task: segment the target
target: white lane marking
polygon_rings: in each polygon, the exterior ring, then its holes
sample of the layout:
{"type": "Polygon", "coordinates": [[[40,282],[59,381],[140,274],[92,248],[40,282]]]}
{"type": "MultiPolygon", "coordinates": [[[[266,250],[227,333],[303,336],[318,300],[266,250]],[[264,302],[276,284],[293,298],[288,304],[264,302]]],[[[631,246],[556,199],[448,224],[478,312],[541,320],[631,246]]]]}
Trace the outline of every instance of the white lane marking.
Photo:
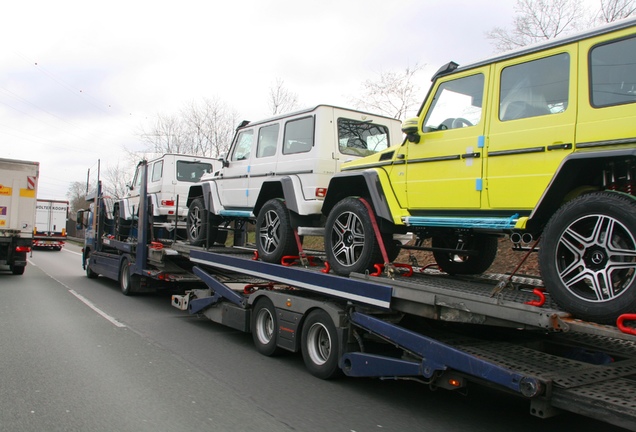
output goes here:
{"type": "Polygon", "coordinates": [[[80,294],[73,290],[69,288],[69,292],[97,313],[117,327],[124,328],[127,326],[116,319],[103,311],[96,306],[89,300],[80,294]]]}
{"type": "Polygon", "coordinates": [[[62,251],[78,255],[82,255],[82,253],[77,252],[73,251],[63,248],[62,251]]]}

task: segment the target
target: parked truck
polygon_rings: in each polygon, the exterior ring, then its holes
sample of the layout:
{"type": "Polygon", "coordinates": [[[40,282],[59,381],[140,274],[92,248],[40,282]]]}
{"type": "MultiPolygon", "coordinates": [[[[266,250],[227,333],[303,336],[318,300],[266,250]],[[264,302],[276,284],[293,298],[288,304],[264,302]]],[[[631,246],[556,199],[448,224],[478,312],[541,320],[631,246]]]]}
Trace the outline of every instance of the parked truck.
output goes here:
{"type": "Polygon", "coordinates": [[[35,212],[38,180],[39,176],[39,162],[35,162],[7,159],[0,159],[0,265],[8,265],[13,274],[20,275],[24,273],[27,262],[27,255],[31,250],[35,220],[35,212]]]}
{"type": "Polygon", "coordinates": [[[46,248],[60,251],[63,247],[67,238],[66,226],[69,208],[69,202],[61,200],[53,200],[37,199],[35,228],[33,239],[33,248],[46,248]]]}

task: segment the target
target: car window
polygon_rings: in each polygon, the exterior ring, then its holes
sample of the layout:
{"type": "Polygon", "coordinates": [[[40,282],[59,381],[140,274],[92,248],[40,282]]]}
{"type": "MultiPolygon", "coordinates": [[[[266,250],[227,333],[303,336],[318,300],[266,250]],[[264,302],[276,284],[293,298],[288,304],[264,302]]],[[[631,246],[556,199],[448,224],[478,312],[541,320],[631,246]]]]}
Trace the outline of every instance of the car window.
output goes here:
{"type": "Polygon", "coordinates": [[[478,124],[481,120],[483,92],[484,90],[484,74],[477,74],[442,83],[438,88],[433,101],[424,121],[424,127],[430,131],[452,129],[470,126],[478,124]]]}
{"type": "Polygon", "coordinates": [[[590,53],[591,99],[592,106],[602,107],[636,102],[636,37],[614,41],[594,47],[590,53]]]}
{"type": "Polygon", "coordinates": [[[159,161],[158,161],[153,164],[151,181],[154,182],[160,181],[162,177],[163,167],[163,160],[159,161]]]}
{"type": "Polygon", "coordinates": [[[278,141],[279,129],[279,123],[262,127],[259,129],[257,147],[257,152],[256,157],[258,158],[272,156],[276,154],[276,146],[278,141]]]}
{"type": "Polygon", "coordinates": [[[314,144],[314,117],[305,117],[305,118],[290,120],[285,124],[284,137],[283,154],[291,154],[309,152],[312,148],[314,144]]]}
{"type": "Polygon", "coordinates": [[[388,129],[386,126],[373,124],[369,122],[363,122],[355,120],[342,118],[337,119],[338,133],[338,139],[340,152],[344,154],[359,156],[366,156],[388,148],[390,146],[388,129]]]}
{"type": "Polygon", "coordinates": [[[569,54],[563,53],[560,54],[507,67],[502,70],[500,86],[499,119],[503,121],[515,120],[519,119],[559,113],[567,110],[568,100],[569,78],[570,65],[569,54]]]}
{"type": "Polygon", "coordinates": [[[194,182],[198,182],[203,174],[212,172],[212,166],[210,163],[193,161],[183,161],[179,160],[177,163],[177,181],[194,182]]]}
{"type": "Polygon", "coordinates": [[[230,161],[236,161],[248,159],[251,151],[253,139],[253,131],[252,129],[240,132],[237,138],[236,145],[234,149],[230,161]]]}

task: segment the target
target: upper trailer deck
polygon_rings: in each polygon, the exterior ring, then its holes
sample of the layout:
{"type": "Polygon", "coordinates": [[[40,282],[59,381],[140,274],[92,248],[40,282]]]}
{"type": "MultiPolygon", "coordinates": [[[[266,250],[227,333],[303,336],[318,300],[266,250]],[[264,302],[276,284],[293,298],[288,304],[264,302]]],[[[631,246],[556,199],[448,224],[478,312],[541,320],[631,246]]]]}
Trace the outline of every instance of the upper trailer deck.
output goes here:
{"type": "Polygon", "coordinates": [[[542,282],[536,279],[516,278],[506,281],[484,277],[466,278],[454,277],[434,271],[414,272],[409,278],[398,274],[393,278],[382,276],[377,277],[366,274],[352,274],[349,278],[323,273],[320,267],[294,267],[271,264],[255,260],[251,251],[234,248],[219,247],[206,250],[199,248],[174,245],[182,251],[189,254],[190,260],[200,266],[214,269],[215,273],[222,273],[227,280],[243,280],[246,276],[264,281],[271,281],[314,292],[360,305],[369,306],[444,321],[558,332],[574,332],[592,335],[598,335],[636,342],[636,335],[623,332],[616,327],[577,320],[554,304],[548,295],[535,290],[542,282]]]}

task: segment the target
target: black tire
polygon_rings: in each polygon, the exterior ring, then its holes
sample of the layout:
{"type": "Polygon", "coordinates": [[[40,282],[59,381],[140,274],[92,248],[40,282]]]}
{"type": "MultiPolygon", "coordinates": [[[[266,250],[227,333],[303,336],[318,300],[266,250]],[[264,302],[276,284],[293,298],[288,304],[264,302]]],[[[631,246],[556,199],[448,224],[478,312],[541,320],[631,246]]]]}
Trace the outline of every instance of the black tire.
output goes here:
{"type": "Polygon", "coordinates": [[[328,313],[321,309],[315,309],[308,314],[303,324],[302,333],[301,346],[304,363],[308,371],[313,375],[322,379],[330,379],[339,376],[342,372],[338,365],[339,355],[339,347],[337,331],[336,327],[328,313]]]}
{"type": "Polygon", "coordinates": [[[130,227],[132,222],[128,221],[125,219],[120,217],[119,213],[119,206],[115,205],[113,210],[114,226],[114,234],[116,239],[122,241],[126,241],[130,233],[130,227]]]}
{"type": "Polygon", "coordinates": [[[539,254],[539,264],[546,287],[558,305],[578,318],[604,323],[613,322],[619,315],[636,311],[636,199],[610,192],[597,192],[578,197],[563,205],[551,218],[542,235],[539,254]]]}
{"type": "Polygon", "coordinates": [[[187,229],[187,239],[189,243],[195,246],[201,246],[206,244],[209,230],[210,234],[210,244],[225,244],[228,234],[226,230],[220,230],[214,223],[214,219],[206,208],[203,198],[198,198],[193,200],[188,209],[188,214],[186,219],[187,229]]]}
{"type": "Polygon", "coordinates": [[[373,270],[374,264],[383,263],[383,259],[366,206],[355,198],[346,198],[334,206],[326,220],[325,231],[325,251],[331,268],[336,274],[347,276],[351,273],[363,273],[367,270],[373,270]]]}
{"type": "Polygon", "coordinates": [[[84,259],[85,259],[85,270],[87,278],[92,279],[97,278],[98,274],[91,269],[90,264],[90,253],[87,253],[84,259]]]}
{"type": "Polygon", "coordinates": [[[268,356],[273,356],[280,353],[280,349],[277,345],[277,338],[278,328],[276,311],[271,301],[265,297],[258,300],[253,308],[251,320],[251,330],[252,336],[256,349],[262,354],[268,356]]]}
{"type": "Polygon", "coordinates": [[[140,275],[134,274],[131,273],[130,264],[128,258],[123,258],[120,269],[120,276],[119,278],[121,291],[124,295],[129,296],[133,295],[138,292],[139,292],[141,284],[141,279],[140,275]]]}
{"type": "Polygon", "coordinates": [[[284,256],[291,255],[298,255],[298,249],[291,223],[289,211],[282,200],[278,199],[271,199],[265,203],[259,212],[256,223],[257,236],[256,241],[259,256],[263,261],[271,263],[279,263],[284,256]]]}
{"type": "Polygon", "coordinates": [[[187,220],[187,238],[190,244],[197,246],[203,245],[205,243],[207,236],[207,231],[209,215],[205,207],[204,200],[201,198],[197,198],[193,200],[188,209],[187,220]]]}
{"type": "Polygon", "coordinates": [[[441,270],[449,274],[480,274],[486,271],[492,264],[496,258],[498,246],[498,241],[497,237],[479,233],[464,237],[461,241],[454,233],[447,236],[434,236],[431,243],[433,248],[458,249],[463,249],[472,251],[477,253],[474,255],[464,255],[453,252],[437,251],[433,251],[434,258],[441,270]]]}
{"type": "Polygon", "coordinates": [[[13,275],[23,275],[25,271],[25,267],[27,266],[20,266],[10,265],[10,270],[11,270],[13,275]]]}

